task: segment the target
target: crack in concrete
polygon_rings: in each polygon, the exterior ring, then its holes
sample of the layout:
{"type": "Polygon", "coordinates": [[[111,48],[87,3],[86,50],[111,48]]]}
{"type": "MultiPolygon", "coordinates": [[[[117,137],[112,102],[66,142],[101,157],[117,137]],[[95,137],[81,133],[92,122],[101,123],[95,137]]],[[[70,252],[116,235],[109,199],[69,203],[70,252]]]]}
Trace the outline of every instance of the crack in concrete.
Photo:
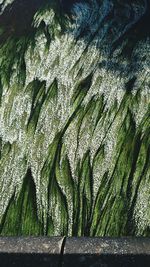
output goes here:
{"type": "Polygon", "coordinates": [[[63,265],[63,261],[64,251],[66,243],[66,238],[64,235],[62,242],[60,253],[60,257],[58,267],[62,267],[63,265]]]}

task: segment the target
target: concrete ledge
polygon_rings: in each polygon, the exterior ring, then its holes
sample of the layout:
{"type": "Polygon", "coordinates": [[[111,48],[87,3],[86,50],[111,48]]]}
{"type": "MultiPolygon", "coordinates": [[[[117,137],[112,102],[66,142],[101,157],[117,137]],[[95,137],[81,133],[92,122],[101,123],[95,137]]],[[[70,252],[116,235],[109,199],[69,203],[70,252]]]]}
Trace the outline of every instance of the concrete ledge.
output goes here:
{"type": "Polygon", "coordinates": [[[80,267],[78,266],[87,267],[131,267],[129,266],[136,267],[150,267],[150,239],[146,238],[67,238],[64,250],[64,254],[63,259],[64,263],[63,267],[80,267]]]}
{"type": "Polygon", "coordinates": [[[118,267],[150,267],[150,238],[76,238],[54,237],[30,237],[26,238],[20,237],[0,237],[0,266],[3,267],[17,266],[30,267],[62,267],[118,267]]]}
{"type": "Polygon", "coordinates": [[[41,237],[35,238],[37,237],[31,237],[25,238],[19,237],[1,237],[0,240],[0,267],[54,267],[59,266],[61,259],[61,251],[64,238],[62,237],[50,237],[52,238],[41,237]]]}

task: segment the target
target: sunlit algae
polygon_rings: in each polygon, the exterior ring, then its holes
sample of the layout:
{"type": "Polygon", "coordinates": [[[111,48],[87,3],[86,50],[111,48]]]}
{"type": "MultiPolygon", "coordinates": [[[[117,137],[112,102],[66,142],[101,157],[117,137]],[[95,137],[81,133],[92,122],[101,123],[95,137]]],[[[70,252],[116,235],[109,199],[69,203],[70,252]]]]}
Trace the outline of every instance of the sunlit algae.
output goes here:
{"type": "MultiPolygon", "coordinates": [[[[24,25],[23,32],[17,31],[19,21],[12,23],[12,28],[5,23],[1,26],[0,47],[0,231],[1,235],[49,235],[106,236],[139,235],[146,236],[150,234],[150,103],[150,51],[149,32],[144,28],[147,22],[149,1],[139,0],[130,1],[108,0],[93,0],[74,3],[67,12],[56,1],[43,1],[35,10],[28,28],[24,25]]],[[[1,1],[1,16],[15,3],[16,8],[19,1],[1,1]]],[[[19,18],[26,15],[23,10],[19,18]]]]}

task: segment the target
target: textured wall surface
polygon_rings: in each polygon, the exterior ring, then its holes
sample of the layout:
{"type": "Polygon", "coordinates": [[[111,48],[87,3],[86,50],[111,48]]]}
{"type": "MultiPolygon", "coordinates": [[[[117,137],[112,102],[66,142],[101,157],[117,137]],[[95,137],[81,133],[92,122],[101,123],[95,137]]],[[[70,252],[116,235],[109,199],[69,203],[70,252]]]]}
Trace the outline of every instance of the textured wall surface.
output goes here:
{"type": "Polygon", "coordinates": [[[1,0],[0,31],[0,235],[52,235],[103,236],[150,235],[150,86],[150,66],[149,1],[139,0],[128,1],[108,0],[74,1],[68,6],[66,1],[53,1],[1,0]]]}

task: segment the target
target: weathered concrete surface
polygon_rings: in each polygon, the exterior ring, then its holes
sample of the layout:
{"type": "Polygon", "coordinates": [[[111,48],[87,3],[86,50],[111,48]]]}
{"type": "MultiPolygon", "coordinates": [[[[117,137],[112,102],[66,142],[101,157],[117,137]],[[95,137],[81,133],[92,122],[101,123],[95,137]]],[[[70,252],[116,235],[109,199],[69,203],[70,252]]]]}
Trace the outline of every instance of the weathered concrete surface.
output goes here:
{"type": "Polygon", "coordinates": [[[2,237],[0,240],[0,266],[3,267],[17,266],[30,267],[82,267],[130,267],[150,267],[150,238],[78,238],[68,238],[58,237],[44,238],[40,237],[36,238],[32,237],[27,238],[19,237],[21,238],[6,237],[2,237]]]}
{"type": "Polygon", "coordinates": [[[61,249],[63,241],[62,237],[40,238],[23,238],[4,237],[0,238],[0,266],[3,267],[15,266],[20,267],[20,266],[27,267],[55,267],[59,265],[61,257],[61,249]]]}
{"type": "Polygon", "coordinates": [[[150,266],[150,239],[142,238],[120,238],[122,239],[114,238],[68,238],[65,246],[63,260],[63,267],[74,267],[78,266],[83,267],[125,267],[136,266],[134,267],[150,266]]]}

